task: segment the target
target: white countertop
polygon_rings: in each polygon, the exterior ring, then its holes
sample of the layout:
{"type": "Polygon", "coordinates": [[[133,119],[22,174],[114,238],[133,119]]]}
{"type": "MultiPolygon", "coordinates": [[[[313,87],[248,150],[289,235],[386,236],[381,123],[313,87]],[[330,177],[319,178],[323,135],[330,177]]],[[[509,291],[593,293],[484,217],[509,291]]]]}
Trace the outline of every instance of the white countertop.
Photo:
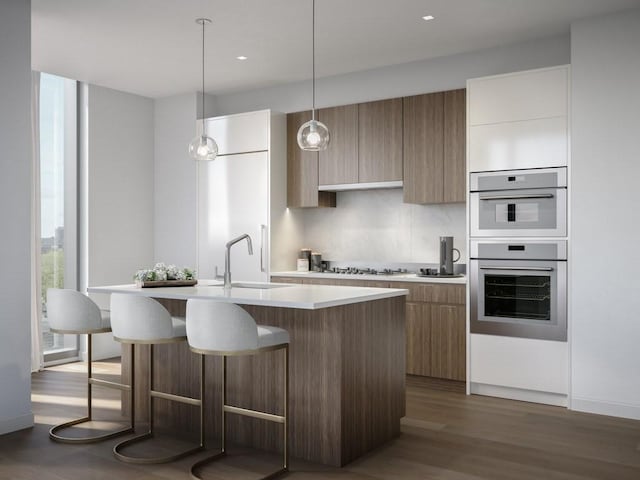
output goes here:
{"type": "Polygon", "coordinates": [[[309,278],[328,279],[351,280],[364,280],[384,282],[405,282],[428,283],[467,284],[467,276],[446,278],[447,277],[420,277],[413,273],[388,275],[354,274],[339,274],[331,273],[309,272],[285,271],[281,272],[272,272],[271,277],[294,277],[309,278]]]}
{"type": "MultiPolygon", "coordinates": [[[[213,280],[199,280],[198,285],[191,287],[174,287],[140,288],[133,284],[125,285],[102,286],[90,287],[86,290],[90,293],[125,293],[160,298],[186,300],[192,298],[203,298],[239,304],[304,309],[318,309],[407,295],[409,290],[400,289],[315,285],[281,284],[270,283],[279,287],[266,289],[235,287],[225,291],[221,282],[213,280]]],[[[246,285],[266,285],[254,282],[241,282],[246,285]]]]}

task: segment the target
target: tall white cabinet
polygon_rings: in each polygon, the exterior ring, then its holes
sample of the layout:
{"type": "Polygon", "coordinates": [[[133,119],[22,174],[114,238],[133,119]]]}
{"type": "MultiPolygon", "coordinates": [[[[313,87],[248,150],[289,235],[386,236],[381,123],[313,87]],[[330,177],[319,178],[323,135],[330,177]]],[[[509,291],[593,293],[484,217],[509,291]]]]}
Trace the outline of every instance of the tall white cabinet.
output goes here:
{"type": "MultiPolygon", "coordinates": [[[[570,66],[553,67],[467,80],[467,173],[507,170],[530,169],[568,166],[569,152],[569,94],[570,66]]],[[[468,350],[468,392],[527,401],[566,406],[569,389],[569,355],[567,342],[469,333],[468,350]]],[[[517,237],[522,242],[533,240],[517,237]]]]}
{"type": "Polygon", "coordinates": [[[229,240],[245,233],[251,235],[254,255],[249,255],[245,243],[234,246],[231,252],[231,270],[234,281],[268,281],[271,269],[291,270],[295,262],[295,251],[299,247],[296,224],[286,208],[286,146],[285,139],[286,119],[284,115],[267,110],[258,111],[206,119],[207,134],[217,142],[220,151],[215,161],[199,163],[197,175],[197,255],[197,269],[199,278],[213,278],[217,267],[218,274],[222,275],[224,271],[225,245],[229,240]]]}

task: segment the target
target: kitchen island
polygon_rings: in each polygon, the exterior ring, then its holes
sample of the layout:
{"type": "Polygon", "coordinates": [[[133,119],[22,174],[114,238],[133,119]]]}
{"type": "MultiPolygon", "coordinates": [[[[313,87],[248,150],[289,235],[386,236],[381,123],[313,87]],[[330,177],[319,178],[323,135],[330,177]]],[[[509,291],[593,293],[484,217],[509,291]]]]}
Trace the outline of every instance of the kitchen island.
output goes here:
{"type": "MultiPolygon", "coordinates": [[[[290,452],[293,457],[341,467],[400,434],[400,418],[405,414],[405,296],[408,290],[314,285],[260,284],[245,283],[225,291],[217,282],[204,280],[194,287],[139,288],[133,285],[90,287],[89,293],[123,293],[153,297],[162,303],[174,315],[184,316],[187,299],[205,298],[239,304],[260,323],[285,328],[290,333],[290,452]]],[[[237,406],[282,414],[283,397],[282,354],[272,352],[252,357],[229,357],[228,362],[228,402],[237,406]]],[[[154,347],[155,388],[170,393],[198,397],[199,356],[191,353],[186,343],[158,345],[154,347]]],[[[281,451],[281,426],[247,417],[227,415],[227,437],[233,443],[274,451],[281,451]]],[[[220,414],[221,358],[207,356],[205,403],[207,437],[212,439],[211,446],[220,436],[220,414]]],[[[198,427],[198,408],[158,401],[156,409],[156,426],[176,432],[195,435],[198,427]]],[[[147,346],[136,346],[136,415],[139,420],[147,419],[147,346]]],[[[129,382],[128,349],[123,347],[123,382],[129,382]]]]}

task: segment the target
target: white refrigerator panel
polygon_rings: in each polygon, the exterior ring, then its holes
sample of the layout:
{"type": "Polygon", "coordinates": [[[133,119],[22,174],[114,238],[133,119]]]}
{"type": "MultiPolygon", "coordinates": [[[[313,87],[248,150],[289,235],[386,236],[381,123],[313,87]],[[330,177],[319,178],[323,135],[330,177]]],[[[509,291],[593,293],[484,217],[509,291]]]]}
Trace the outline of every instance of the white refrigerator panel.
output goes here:
{"type": "Polygon", "coordinates": [[[219,157],[214,161],[199,164],[198,173],[198,278],[213,278],[216,265],[221,276],[224,272],[225,244],[233,238],[246,233],[250,235],[253,242],[253,256],[248,255],[246,240],[234,245],[231,250],[231,272],[233,281],[268,281],[268,234],[267,230],[269,206],[268,198],[268,152],[262,152],[219,157]]]}
{"type": "Polygon", "coordinates": [[[269,131],[270,111],[264,109],[263,111],[251,112],[207,119],[207,134],[217,142],[219,150],[219,155],[243,153],[267,150],[269,149],[269,131]]]}

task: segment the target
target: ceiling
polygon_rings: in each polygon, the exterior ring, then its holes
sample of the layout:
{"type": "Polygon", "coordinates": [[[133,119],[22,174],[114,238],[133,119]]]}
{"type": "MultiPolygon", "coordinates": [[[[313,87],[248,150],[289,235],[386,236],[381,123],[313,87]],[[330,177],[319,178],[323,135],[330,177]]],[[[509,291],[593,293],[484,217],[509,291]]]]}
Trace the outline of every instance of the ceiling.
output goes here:
{"type": "MultiPolygon", "coordinates": [[[[202,15],[213,20],[206,33],[206,91],[215,94],[264,87],[311,78],[311,0],[32,0],[32,65],[34,69],[151,97],[159,97],[200,90],[201,29],[194,20],[202,15]],[[236,60],[239,55],[248,56],[246,61],[236,60]]],[[[568,32],[570,22],[576,19],[640,6],[639,0],[316,0],[316,22],[317,76],[327,76],[475,50],[568,32]],[[434,15],[435,19],[427,22],[421,19],[422,15],[434,15]]]]}

